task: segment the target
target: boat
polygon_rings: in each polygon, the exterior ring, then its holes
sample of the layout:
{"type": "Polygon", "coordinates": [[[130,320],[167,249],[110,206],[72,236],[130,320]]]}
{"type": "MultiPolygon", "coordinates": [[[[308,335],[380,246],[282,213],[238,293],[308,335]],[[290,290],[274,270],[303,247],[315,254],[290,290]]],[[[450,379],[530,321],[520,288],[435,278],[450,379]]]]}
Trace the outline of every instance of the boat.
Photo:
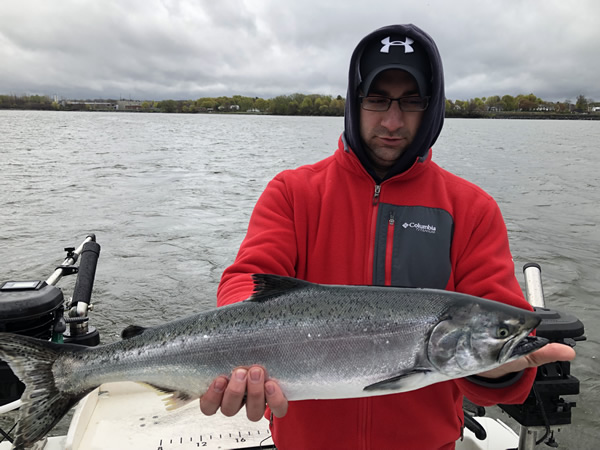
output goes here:
{"type": "MultiPolygon", "coordinates": [[[[274,449],[267,418],[257,422],[248,421],[243,410],[233,417],[226,417],[219,413],[212,416],[203,416],[196,401],[173,411],[167,411],[161,398],[154,390],[132,381],[102,384],[77,404],[66,435],[48,437],[36,443],[35,450],[86,450],[112,448],[171,450],[202,449],[274,449]]],[[[100,247],[94,234],[89,234],[79,246],[66,248],[66,258],[46,280],[25,279],[0,283],[0,330],[28,335],[60,343],[65,342],[94,346],[100,343],[100,332],[89,324],[90,305],[100,247]],[[71,299],[66,301],[57,285],[62,278],[70,275],[77,275],[71,299]]],[[[508,449],[531,450],[544,441],[551,446],[555,441],[555,428],[569,426],[575,402],[564,400],[561,395],[579,395],[579,380],[570,374],[570,362],[557,362],[540,367],[531,393],[523,405],[498,405],[520,425],[516,430],[498,418],[486,416],[485,408],[465,402],[465,425],[463,436],[456,443],[456,450],[503,450],[508,449]]],[[[583,324],[578,318],[545,307],[540,265],[529,263],[524,266],[526,297],[543,320],[536,333],[550,340],[574,346],[576,342],[585,340],[583,324]]],[[[24,387],[5,364],[0,361],[0,417],[18,409],[24,387]]],[[[0,429],[0,450],[11,449],[11,431],[0,429]]]]}

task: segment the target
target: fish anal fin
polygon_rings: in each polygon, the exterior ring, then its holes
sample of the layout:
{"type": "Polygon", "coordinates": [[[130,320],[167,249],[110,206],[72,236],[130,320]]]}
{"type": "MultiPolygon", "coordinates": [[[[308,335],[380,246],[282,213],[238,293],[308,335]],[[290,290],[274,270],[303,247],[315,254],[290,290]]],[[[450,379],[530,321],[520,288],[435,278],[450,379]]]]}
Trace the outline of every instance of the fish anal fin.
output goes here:
{"type": "Polygon", "coordinates": [[[190,402],[195,400],[199,398],[199,396],[188,392],[179,390],[175,390],[148,383],[139,382],[139,384],[146,386],[156,391],[159,395],[164,396],[162,399],[165,404],[167,410],[170,411],[177,409],[185,405],[190,402]]]}
{"type": "Polygon", "coordinates": [[[254,291],[252,295],[244,301],[251,302],[263,302],[294,290],[304,288],[312,285],[312,283],[302,280],[290,277],[268,274],[253,274],[252,278],[254,282],[254,291]]]}
{"type": "Polygon", "coordinates": [[[415,384],[419,385],[417,380],[421,380],[431,372],[431,369],[421,368],[415,368],[409,371],[403,372],[390,378],[374,383],[363,388],[364,391],[396,391],[400,392],[412,389],[415,384]]]}

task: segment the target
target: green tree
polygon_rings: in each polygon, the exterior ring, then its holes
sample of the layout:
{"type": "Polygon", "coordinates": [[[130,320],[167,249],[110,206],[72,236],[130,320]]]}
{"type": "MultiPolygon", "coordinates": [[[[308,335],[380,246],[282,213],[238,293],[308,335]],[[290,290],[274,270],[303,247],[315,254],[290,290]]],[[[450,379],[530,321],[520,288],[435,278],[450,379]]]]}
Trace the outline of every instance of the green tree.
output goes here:
{"type": "Polygon", "coordinates": [[[479,112],[483,112],[486,110],[484,101],[480,98],[473,98],[475,99],[470,99],[467,106],[467,111],[470,113],[479,112]]]}
{"type": "Polygon", "coordinates": [[[486,98],[485,102],[486,108],[489,110],[494,108],[499,109],[503,109],[503,106],[500,97],[497,95],[493,96],[491,96],[486,98]]]}
{"type": "Polygon", "coordinates": [[[289,115],[298,115],[299,111],[299,105],[297,100],[292,100],[288,102],[286,114],[289,115]]]}
{"type": "Polygon", "coordinates": [[[309,97],[305,97],[301,104],[300,105],[299,110],[300,114],[305,115],[314,115],[315,111],[314,112],[314,107],[313,100],[309,97]]]}
{"type": "Polygon", "coordinates": [[[587,112],[588,108],[588,103],[589,103],[588,99],[586,99],[584,95],[582,95],[582,94],[578,96],[576,101],[575,108],[578,112],[587,112]]]}
{"type": "Polygon", "coordinates": [[[515,98],[513,96],[509,95],[504,95],[501,99],[501,103],[503,111],[516,111],[517,109],[517,102],[515,98]]]}
{"type": "Polygon", "coordinates": [[[198,109],[202,111],[202,110],[215,109],[217,104],[215,99],[210,98],[201,98],[196,101],[197,106],[199,107],[198,109]]]}
{"type": "Polygon", "coordinates": [[[271,113],[277,115],[283,115],[287,114],[288,97],[284,96],[278,96],[272,99],[271,100],[271,113]]]}
{"type": "Polygon", "coordinates": [[[468,102],[461,100],[455,100],[454,103],[455,105],[459,110],[466,111],[468,106],[468,102]]]}
{"type": "Polygon", "coordinates": [[[260,111],[262,112],[266,112],[269,110],[270,106],[270,102],[267,100],[261,98],[257,98],[254,102],[254,107],[260,111]]]}
{"type": "Polygon", "coordinates": [[[173,113],[177,111],[177,103],[173,100],[163,100],[165,101],[158,102],[158,108],[161,112],[166,113],[173,113]]]}
{"type": "Polygon", "coordinates": [[[344,115],[345,107],[345,100],[339,94],[336,99],[332,99],[331,103],[330,104],[331,115],[336,116],[342,116],[344,115]]]}
{"type": "Polygon", "coordinates": [[[244,111],[244,112],[252,109],[255,107],[254,105],[256,98],[247,97],[243,96],[234,96],[234,100],[240,107],[240,111],[244,111]]]}

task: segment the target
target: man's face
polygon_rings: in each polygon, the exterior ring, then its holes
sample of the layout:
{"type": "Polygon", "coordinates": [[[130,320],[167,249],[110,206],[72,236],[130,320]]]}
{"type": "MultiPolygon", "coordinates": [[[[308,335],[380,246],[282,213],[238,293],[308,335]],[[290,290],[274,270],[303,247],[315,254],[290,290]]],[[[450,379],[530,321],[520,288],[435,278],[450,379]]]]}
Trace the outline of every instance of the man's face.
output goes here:
{"type": "MultiPolygon", "coordinates": [[[[419,128],[423,115],[423,111],[413,112],[404,112],[400,110],[398,102],[394,101],[387,111],[379,112],[360,109],[360,129],[362,140],[366,145],[368,153],[376,173],[382,178],[390,168],[400,157],[406,148],[413,140],[419,128]]],[[[378,75],[370,88],[369,96],[382,96],[392,98],[404,97],[413,95],[418,96],[418,86],[413,77],[407,72],[400,70],[387,70],[378,75]]]]}

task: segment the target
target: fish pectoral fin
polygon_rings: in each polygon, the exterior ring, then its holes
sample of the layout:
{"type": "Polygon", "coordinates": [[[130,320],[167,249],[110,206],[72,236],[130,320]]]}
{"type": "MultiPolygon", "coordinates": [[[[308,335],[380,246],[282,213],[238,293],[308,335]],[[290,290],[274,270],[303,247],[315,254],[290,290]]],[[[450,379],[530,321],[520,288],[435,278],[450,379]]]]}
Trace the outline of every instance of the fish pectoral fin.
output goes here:
{"type": "Polygon", "coordinates": [[[185,405],[190,402],[195,400],[199,398],[199,396],[188,392],[179,390],[175,390],[155,385],[148,383],[139,383],[149,387],[158,392],[159,395],[163,395],[166,396],[162,399],[165,404],[168,411],[171,411],[179,408],[185,405]]]}
{"type": "Polygon", "coordinates": [[[362,389],[365,391],[399,391],[397,392],[413,389],[415,385],[419,385],[417,380],[421,380],[432,371],[430,369],[420,368],[416,368],[409,371],[403,372],[390,378],[378,382],[367,386],[362,389]]]}

